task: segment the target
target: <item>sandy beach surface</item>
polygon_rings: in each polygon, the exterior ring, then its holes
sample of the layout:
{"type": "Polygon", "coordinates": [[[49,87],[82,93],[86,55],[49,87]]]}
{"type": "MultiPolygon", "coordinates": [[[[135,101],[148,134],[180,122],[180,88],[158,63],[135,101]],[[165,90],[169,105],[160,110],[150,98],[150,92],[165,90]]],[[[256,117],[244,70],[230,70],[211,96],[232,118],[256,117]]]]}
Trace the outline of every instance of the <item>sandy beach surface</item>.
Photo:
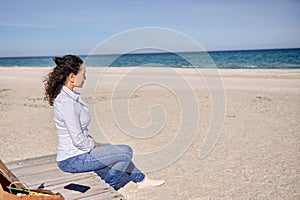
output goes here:
{"type": "MultiPolygon", "coordinates": [[[[166,183],[161,187],[142,190],[136,189],[135,184],[131,183],[119,191],[128,199],[292,199],[300,199],[300,78],[300,69],[225,69],[217,71],[204,70],[203,72],[193,69],[133,68],[87,68],[87,78],[84,88],[80,89],[82,98],[90,108],[92,118],[89,133],[99,141],[130,145],[136,154],[134,158],[141,168],[153,177],[165,179],[166,183]],[[209,154],[200,159],[199,155],[203,143],[215,119],[224,126],[214,139],[218,142],[209,154]],[[157,151],[160,157],[149,164],[142,162],[143,158],[151,158],[152,153],[157,151]],[[170,145],[172,153],[166,156],[162,150],[170,145]],[[187,135],[179,135],[182,127],[187,135]],[[171,144],[180,141],[177,145],[172,147],[171,144]],[[140,129],[143,137],[138,136],[140,129]],[[197,121],[197,127],[192,123],[197,121]]],[[[9,68],[1,67],[0,72],[0,132],[1,160],[5,162],[56,153],[57,140],[52,108],[43,99],[43,78],[52,68],[15,67],[9,68]]]]}

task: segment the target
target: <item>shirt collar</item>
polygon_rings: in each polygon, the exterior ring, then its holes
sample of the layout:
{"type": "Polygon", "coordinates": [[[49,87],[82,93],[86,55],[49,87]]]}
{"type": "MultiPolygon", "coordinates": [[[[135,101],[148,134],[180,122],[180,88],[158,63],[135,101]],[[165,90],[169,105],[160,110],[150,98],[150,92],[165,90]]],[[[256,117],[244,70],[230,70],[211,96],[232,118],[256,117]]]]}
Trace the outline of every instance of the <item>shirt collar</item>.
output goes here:
{"type": "Polygon", "coordinates": [[[64,92],[70,96],[72,98],[77,101],[78,101],[79,97],[80,97],[80,93],[79,93],[75,91],[70,90],[69,88],[63,85],[62,90],[64,92]]]}

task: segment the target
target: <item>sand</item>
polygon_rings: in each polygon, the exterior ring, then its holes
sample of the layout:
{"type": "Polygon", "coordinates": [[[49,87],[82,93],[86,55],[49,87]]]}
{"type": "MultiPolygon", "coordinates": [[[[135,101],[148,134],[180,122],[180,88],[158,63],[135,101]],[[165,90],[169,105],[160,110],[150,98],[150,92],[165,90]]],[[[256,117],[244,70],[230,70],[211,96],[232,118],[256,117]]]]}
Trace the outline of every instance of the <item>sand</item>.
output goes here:
{"type": "MultiPolygon", "coordinates": [[[[166,183],[161,187],[145,190],[138,190],[132,182],[119,191],[128,199],[294,199],[300,199],[300,122],[300,70],[238,69],[219,70],[220,77],[210,72],[203,72],[209,78],[205,78],[194,69],[169,69],[153,68],[138,70],[134,68],[88,68],[87,77],[84,88],[79,90],[90,108],[92,119],[90,127],[90,134],[100,141],[108,141],[115,144],[128,144],[135,150],[134,158],[141,168],[153,177],[165,179],[166,183]],[[199,153],[214,119],[223,125],[221,132],[217,133],[216,144],[210,153],[200,160],[199,153]],[[141,162],[141,158],[147,160],[156,151],[161,154],[159,160],[154,160],[148,164],[141,162]],[[163,149],[179,141],[169,155],[162,154],[163,149]],[[181,128],[185,129],[186,138],[177,131],[181,128]],[[144,139],[137,136],[140,130],[144,139]],[[212,109],[216,110],[216,115],[213,114],[212,109]],[[185,86],[183,80],[189,83],[185,86]],[[192,125],[196,120],[197,126],[192,125]],[[128,108],[130,115],[126,114],[128,108]],[[226,95],[224,100],[222,94],[226,95]]],[[[55,153],[57,141],[52,109],[43,99],[43,78],[51,68],[4,68],[0,69],[0,108],[1,160],[5,162],[55,153]]]]}

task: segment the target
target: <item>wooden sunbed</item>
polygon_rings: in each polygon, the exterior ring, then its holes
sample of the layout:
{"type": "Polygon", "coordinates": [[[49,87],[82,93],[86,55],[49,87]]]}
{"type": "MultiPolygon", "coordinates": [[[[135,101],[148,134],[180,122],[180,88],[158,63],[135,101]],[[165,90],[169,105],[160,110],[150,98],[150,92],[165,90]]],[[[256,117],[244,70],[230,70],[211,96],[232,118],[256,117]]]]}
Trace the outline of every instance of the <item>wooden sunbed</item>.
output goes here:
{"type": "Polygon", "coordinates": [[[76,174],[62,172],[56,165],[55,155],[49,155],[45,156],[16,161],[5,163],[8,169],[22,182],[32,189],[36,189],[42,184],[44,184],[44,189],[50,190],[55,193],[60,192],[66,200],[71,200],[75,199],[86,200],[94,199],[105,200],[124,200],[124,197],[103,181],[98,175],[93,172],[79,173],[74,173],[76,174]],[[91,187],[87,192],[83,193],[76,191],[72,191],[63,188],[70,183],[74,183],[79,184],[86,185],[91,187]]]}

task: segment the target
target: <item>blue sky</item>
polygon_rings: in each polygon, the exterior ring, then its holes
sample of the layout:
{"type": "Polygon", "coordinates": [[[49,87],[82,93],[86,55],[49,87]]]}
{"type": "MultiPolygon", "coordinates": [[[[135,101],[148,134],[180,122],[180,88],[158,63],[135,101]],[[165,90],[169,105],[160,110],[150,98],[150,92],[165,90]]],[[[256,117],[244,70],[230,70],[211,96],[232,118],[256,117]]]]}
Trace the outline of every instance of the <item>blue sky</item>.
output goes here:
{"type": "Polygon", "coordinates": [[[60,55],[68,53],[81,54],[86,54],[98,44],[111,36],[130,29],[146,27],[159,27],[171,29],[184,33],[198,42],[207,50],[261,49],[278,48],[293,48],[300,47],[300,1],[294,0],[269,0],[237,1],[229,0],[225,1],[217,0],[213,1],[189,0],[182,1],[158,0],[145,1],[141,0],[125,0],[121,1],[113,0],[108,1],[100,0],[25,0],[0,0],[0,57],[9,56],[60,55]]]}

